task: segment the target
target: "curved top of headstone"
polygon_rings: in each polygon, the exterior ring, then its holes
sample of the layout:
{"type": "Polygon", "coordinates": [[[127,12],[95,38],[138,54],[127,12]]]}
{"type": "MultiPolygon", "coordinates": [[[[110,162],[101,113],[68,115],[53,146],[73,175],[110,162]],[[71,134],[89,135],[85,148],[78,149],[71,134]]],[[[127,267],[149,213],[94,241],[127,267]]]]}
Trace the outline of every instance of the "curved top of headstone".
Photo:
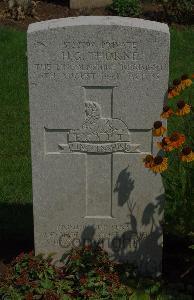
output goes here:
{"type": "Polygon", "coordinates": [[[41,31],[63,27],[74,26],[82,26],[101,25],[122,26],[133,27],[151,30],[156,31],[160,31],[165,33],[169,33],[169,29],[167,25],[163,23],[136,18],[121,17],[115,16],[81,16],[79,17],[75,17],[56,19],[51,20],[47,21],[33,23],[29,25],[28,29],[28,33],[32,33],[37,31],[41,31]]]}

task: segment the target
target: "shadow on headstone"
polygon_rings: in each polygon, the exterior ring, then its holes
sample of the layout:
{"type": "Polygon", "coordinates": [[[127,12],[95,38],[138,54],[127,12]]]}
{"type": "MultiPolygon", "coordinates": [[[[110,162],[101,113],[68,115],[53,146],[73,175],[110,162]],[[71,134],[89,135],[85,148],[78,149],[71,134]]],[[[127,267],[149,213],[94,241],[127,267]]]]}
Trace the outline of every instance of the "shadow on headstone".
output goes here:
{"type": "Polygon", "coordinates": [[[81,246],[84,246],[92,244],[94,241],[95,232],[95,228],[94,225],[88,225],[83,231],[81,235],[81,246]]]}
{"type": "Polygon", "coordinates": [[[163,215],[164,207],[164,194],[162,194],[156,198],[154,202],[148,203],[143,212],[141,218],[136,218],[134,211],[135,205],[130,198],[130,194],[134,187],[134,181],[131,177],[127,167],[121,171],[118,177],[114,191],[118,193],[118,206],[122,206],[127,203],[129,214],[129,221],[127,224],[131,224],[131,229],[111,237],[111,240],[105,242],[103,239],[95,240],[95,225],[88,225],[83,231],[81,235],[81,245],[84,246],[88,245],[99,246],[110,253],[110,258],[115,261],[132,264],[136,266],[140,274],[155,276],[161,274],[162,268],[162,260],[158,260],[162,257],[162,238],[163,234],[161,228],[155,219],[163,215]],[[138,229],[145,226],[149,226],[149,231],[143,232],[138,229]],[[103,248],[106,243],[107,248],[103,248]]]}
{"type": "Polygon", "coordinates": [[[118,177],[117,180],[114,190],[115,194],[117,191],[118,195],[118,206],[122,206],[129,200],[130,194],[134,187],[134,182],[130,177],[130,173],[128,170],[129,166],[128,166],[120,172],[118,177]]]}
{"type": "Polygon", "coordinates": [[[125,262],[132,263],[136,265],[140,273],[148,275],[156,275],[161,273],[162,269],[162,260],[158,262],[158,257],[162,257],[162,240],[163,234],[162,229],[155,221],[155,213],[158,216],[163,215],[164,207],[164,193],[156,198],[155,202],[148,203],[143,212],[140,224],[139,225],[136,218],[132,213],[132,209],[129,201],[129,216],[131,220],[129,220],[131,226],[131,230],[123,232],[121,235],[118,235],[112,239],[111,248],[113,253],[112,258],[117,261],[121,262],[125,262]],[[141,226],[147,226],[151,227],[149,232],[138,232],[138,228],[141,228],[141,226]]]}

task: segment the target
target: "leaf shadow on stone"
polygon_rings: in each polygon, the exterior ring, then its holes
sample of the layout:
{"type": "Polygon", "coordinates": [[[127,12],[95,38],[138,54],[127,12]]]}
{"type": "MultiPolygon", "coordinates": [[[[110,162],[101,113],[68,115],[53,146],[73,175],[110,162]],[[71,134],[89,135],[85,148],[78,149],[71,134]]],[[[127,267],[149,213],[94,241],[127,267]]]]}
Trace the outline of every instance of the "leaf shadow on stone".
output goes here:
{"type": "Polygon", "coordinates": [[[81,243],[79,243],[83,246],[88,245],[86,244],[91,244],[94,240],[95,233],[95,229],[94,225],[89,225],[82,231],[81,238],[81,243]]]}
{"type": "Polygon", "coordinates": [[[103,238],[95,239],[95,225],[88,225],[83,231],[81,237],[81,245],[91,244],[96,246],[97,245],[101,246],[103,249],[107,250],[107,246],[111,253],[110,258],[121,263],[125,261],[124,265],[133,264],[137,267],[140,274],[153,275],[159,274],[162,268],[162,260],[158,261],[158,257],[162,257],[162,230],[160,225],[156,219],[156,215],[162,218],[164,209],[164,194],[159,195],[155,200],[147,204],[140,219],[136,217],[134,212],[135,204],[130,197],[132,190],[134,189],[135,183],[131,176],[128,167],[127,167],[121,171],[117,179],[114,189],[114,193],[118,193],[118,206],[127,207],[128,211],[129,220],[126,224],[131,226],[130,230],[127,230],[120,234],[118,231],[111,239],[103,238]],[[149,225],[149,231],[144,232],[143,228],[149,225]]]}
{"type": "Polygon", "coordinates": [[[118,202],[118,206],[124,206],[125,202],[126,203],[128,208],[129,214],[129,219],[130,217],[129,223],[131,224],[132,232],[137,232],[137,221],[134,215],[133,214],[134,209],[136,205],[130,197],[131,193],[134,188],[134,180],[132,180],[131,175],[129,171],[129,166],[128,166],[120,172],[118,176],[114,190],[114,193],[117,193],[118,202]]]}
{"type": "Polygon", "coordinates": [[[155,214],[163,217],[164,205],[164,194],[162,194],[156,198],[154,202],[148,203],[143,212],[141,219],[139,223],[137,219],[131,211],[129,206],[129,213],[130,218],[131,230],[126,231],[120,235],[115,236],[112,240],[111,247],[113,259],[120,262],[126,262],[133,263],[137,266],[140,273],[151,275],[155,275],[160,272],[162,263],[162,261],[157,261],[156,257],[162,257],[162,230],[160,226],[155,219],[155,214]],[[149,232],[138,231],[138,228],[142,228],[145,226],[149,226],[149,232]]]}
{"type": "Polygon", "coordinates": [[[120,172],[118,177],[116,183],[114,190],[114,193],[118,193],[118,206],[122,206],[127,202],[129,201],[130,195],[132,191],[134,188],[134,179],[133,181],[130,177],[129,166],[128,166],[120,172]]]}

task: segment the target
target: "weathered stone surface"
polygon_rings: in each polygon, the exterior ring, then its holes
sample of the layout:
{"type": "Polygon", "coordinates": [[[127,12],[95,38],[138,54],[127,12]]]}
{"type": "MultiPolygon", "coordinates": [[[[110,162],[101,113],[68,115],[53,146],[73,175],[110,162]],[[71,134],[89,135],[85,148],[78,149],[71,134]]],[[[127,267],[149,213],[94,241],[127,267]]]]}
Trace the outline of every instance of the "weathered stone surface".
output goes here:
{"type": "Polygon", "coordinates": [[[141,272],[155,274],[161,270],[162,248],[162,230],[160,224],[163,208],[163,188],[160,175],[155,175],[144,168],[142,160],[146,153],[151,153],[153,148],[152,131],[153,122],[158,119],[162,109],[168,83],[169,43],[169,28],[164,24],[136,19],[113,17],[80,17],[55,20],[31,24],[28,30],[28,53],[32,154],[34,220],[36,253],[43,252],[57,252],[58,257],[72,247],[81,244],[99,241],[113,259],[134,261],[138,263],[141,272]]]}
{"type": "Polygon", "coordinates": [[[94,8],[105,7],[111,4],[112,2],[112,0],[70,0],[70,8],[74,9],[89,8],[94,8]]]}

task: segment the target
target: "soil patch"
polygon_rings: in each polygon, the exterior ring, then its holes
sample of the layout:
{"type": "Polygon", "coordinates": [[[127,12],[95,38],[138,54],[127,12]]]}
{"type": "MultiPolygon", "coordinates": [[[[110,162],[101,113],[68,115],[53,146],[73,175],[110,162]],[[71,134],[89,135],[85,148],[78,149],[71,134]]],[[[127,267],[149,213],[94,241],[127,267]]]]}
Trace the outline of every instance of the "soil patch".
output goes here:
{"type": "MultiPolygon", "coordinates": [[[[27,17],[23,20],[14,20],[7,16],[5,16],[5,11],[8,7],[7,0],[0,0],[0,25],[3,25],[26,31],[28,27],[28,25],[35,22],[61,18],[83,16],[100,16],[115,15],[114,12],[107,8],[83,9],[69,9],[69,0],[33,0],[36,1],[36,18],[27,17]]],[[[181,25],[176,23],[171,22],[165,19],[165,15],[161,5],[157,4],[149,3],[142,3],[142,13],[139,18],[167,23],[174,25],[179,28],[184,28],[184,24],[181,25]]],[[[194,17],[190,20],[188,25],[194,25],[194,17]]]]}
{"type": "Polygon", "coordinates": [[[90,16],[88,15],[98,16],[102,16],[109,15],[113,14],[109,10],[105,8],[87,9],[70,9],[69,6],[68,1],[54,0],[56,1],[37,1],[36,12],[36,18],[28,17],[25,18],[25,20],[14,20],[4,15],[4,13],[7,7],[7,3],[5,1],[1,0],[0,1],[0,25],[7,25],[22,30],[27,30],[29,24],[40,21],[44,21],[46,20],[62,18],[71,17],[76,17],[81,15],[90,16]]]}

